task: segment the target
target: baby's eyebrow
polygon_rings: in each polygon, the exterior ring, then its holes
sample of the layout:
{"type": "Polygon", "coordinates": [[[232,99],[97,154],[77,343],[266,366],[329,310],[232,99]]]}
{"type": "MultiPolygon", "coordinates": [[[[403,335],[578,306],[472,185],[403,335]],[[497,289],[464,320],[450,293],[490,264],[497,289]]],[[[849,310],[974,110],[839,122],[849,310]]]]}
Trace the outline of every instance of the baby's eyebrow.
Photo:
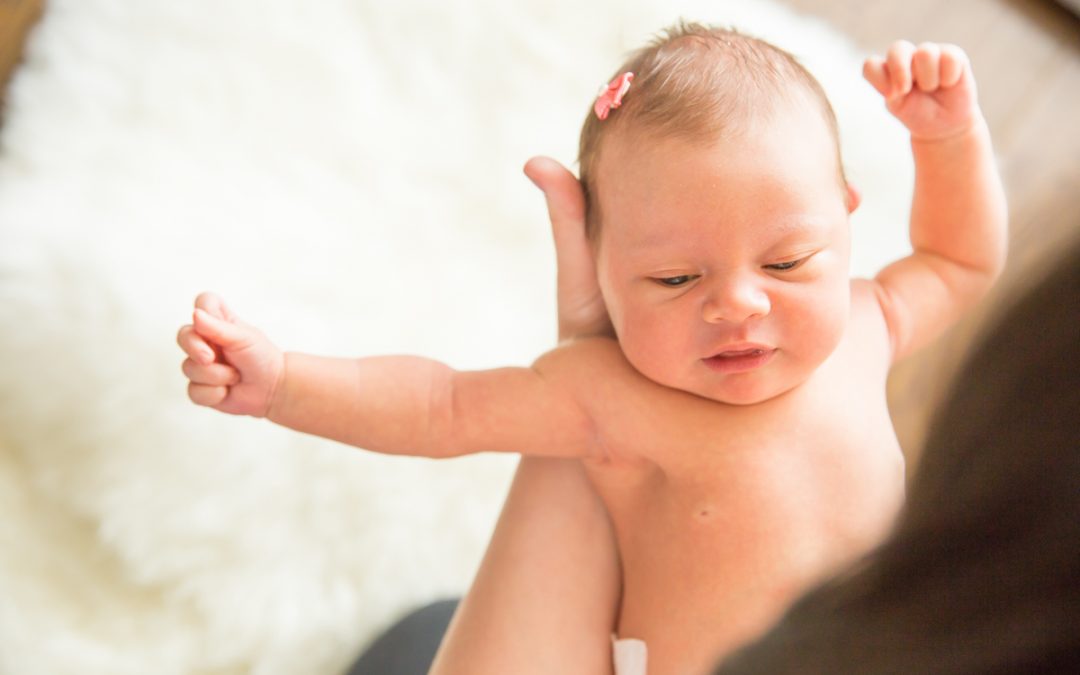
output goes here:
{"type": "MultiPolygon", "coordinates": [[[[755,228],[759,234],[775,243],[785,243],[790,240],[799,239],[826,239],[835,225],[834,219],[821,215],[803,213],[771,218],[759,223],[745,225],[746,228],[755,228]]],[[[634,237],[627,242],[630,250],[637,251],[652,252],[667,245],[677,245],[681,243],[679,239],[666,231],[660,231],[634,237]]]]}
{"type": "Polygon", "coordinates": [[[821,216],[806,214],[800,214],[781,218],[777,218],[769,223],[769,227],[779,235],[823,234],[830,230],[833,224],[831,220],[821,216]]]}
{"type": "Polygon", "coordinates": [[[771,222],[766,226],[769,233],[769,237],[775,244],[782,245],[793,241],[810,240],[824,240],[830,238],[833,227],[835,223],[826,218],[809,216],[801,216],[797,217],[781,219],[771,222]]]}

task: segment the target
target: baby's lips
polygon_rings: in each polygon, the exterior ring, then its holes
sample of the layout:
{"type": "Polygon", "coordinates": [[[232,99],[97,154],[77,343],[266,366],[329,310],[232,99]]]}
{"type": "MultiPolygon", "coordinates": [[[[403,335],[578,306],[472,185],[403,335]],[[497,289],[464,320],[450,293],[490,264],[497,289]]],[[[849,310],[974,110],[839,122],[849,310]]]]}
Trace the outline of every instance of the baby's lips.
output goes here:
{"type": "Polygon", "coordinates": [[[711,358],[731,358],[750,355],[756,353],[763,353],[775,351],[775,347],[760,343],[740,342],[724,345],[719,348],[712,354],[711,358]]]}
{"type": "Polygon", "coordinates": [[[765,353],[766,350],[762,349],[746,349],[744,350],[730,350],[721,352],[713,356],[713,358],[735,358],[765,353]]]}

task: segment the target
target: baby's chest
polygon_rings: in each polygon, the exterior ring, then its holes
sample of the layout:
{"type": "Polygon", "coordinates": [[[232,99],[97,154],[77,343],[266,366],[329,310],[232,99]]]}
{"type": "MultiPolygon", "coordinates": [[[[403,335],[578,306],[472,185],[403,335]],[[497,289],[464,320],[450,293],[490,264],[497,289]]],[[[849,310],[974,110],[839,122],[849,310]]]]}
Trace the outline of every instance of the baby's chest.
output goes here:
{"type": "Polygon", "coordinates": [[[626,444],[652,442],[654,447],[639,446],[607,463],[590,466],[590,476],[610,513],[625,556],[637,551],[652,557],[656,541],[663,541],[670,558],[660,567],[677,566],[680,560],[729,559],[733,542],[751,559],[773,559],[780,554],[813,559],[832,557],[830,551],[858,548],[875,540],[891,521],[902,500],[904,477],[903,459],[881,393],[879,406],[867,400],[848,400],[843,407],[804,405],[790,410],[760,411],[652,435],[644,428],[625,435],[626,444]]]}
{"type": "Polygon", "coordinates": [[[894,465],[900,451],[886,403],[884,382],[866,384],[854,378],[847,383],[828,378],[779,399],[751,406],[730,406],[699,399],[665,399],[658,396],[648,411],[607,420],[602,426],[609,471],[598,472],[598,479],[630,488],[654,473],[664,476],[665,483],[681,490],[708,493],[723,491],[738,493],[752,489],[767,492],[782,489],[790,476],[798,476],[804,484],[832,483],[831,474],[838,480],[875,469],[878,464],[894,465]]]}
{"type": "Polygon", "coordinates": [[[736,443],[709,443],[710,455],[685,464],[685,471],[671,472],[636,465],[591,467],[589,473],[612,518],[622,564],[623,598],[619,629],[644,635],[653,627],[650,616],[682,616],[689,626],[709,625],[712,630],[762,609],[780,605],[807,584],[868,551],[885,535],[903,500],[903,465],[892,434],[880,438],[871,433],[849,436],[818,426],[812,440],[778,432],[755,446],[753,435],[743,434],[736,443]],[[716,611],[718,607],[731,609],[731,614],[716,611]]]}
{"type": "MultiPolygon", "coordinates": [[[[654,437],[655,446],[614,454],[614,460],[590,468],[591,478],[613,512],[663,513],[673,521],[685,521],[695,526],[711,514],[776,513],[785,519],[791,511],[805,513],[828,504],[849,505],[869,498],[865,485],[900,487],[903,479],[903,458],[887,414],[876,420],[870,412],[842,421],[805,417],[691,434],[674,433],[668,437],[654,437]]],[[[646,434],[627,439],[627,444],[645,442],[646,434]]]]}

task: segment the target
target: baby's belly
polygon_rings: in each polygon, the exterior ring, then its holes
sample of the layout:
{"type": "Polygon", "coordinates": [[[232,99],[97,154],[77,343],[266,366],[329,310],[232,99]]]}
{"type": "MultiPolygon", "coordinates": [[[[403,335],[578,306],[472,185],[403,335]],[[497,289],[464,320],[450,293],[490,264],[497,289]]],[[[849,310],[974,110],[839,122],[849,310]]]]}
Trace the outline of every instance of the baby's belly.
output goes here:
{"type": "Polygon", "coordinates": [[[590,471],[593,481],[609,509],[617,534],[623,566],[623,596],[617,631],[620,637],[643,639],[649,647],[649,674],[705,672],[718,656],[757,636],[775,621],[790,602],[815,581],[871,548],[884,534],[901,502],[903,479],[902,470],[878,480],[863,475],[863,484],[876,483],[876,491],[847,484],[844,475],[833,480],[811,479],[802,464],[787,465],[774,459],[740,472],[724,472],[709,481],[707,472],[678,481],[654,470],[590,471]]]}

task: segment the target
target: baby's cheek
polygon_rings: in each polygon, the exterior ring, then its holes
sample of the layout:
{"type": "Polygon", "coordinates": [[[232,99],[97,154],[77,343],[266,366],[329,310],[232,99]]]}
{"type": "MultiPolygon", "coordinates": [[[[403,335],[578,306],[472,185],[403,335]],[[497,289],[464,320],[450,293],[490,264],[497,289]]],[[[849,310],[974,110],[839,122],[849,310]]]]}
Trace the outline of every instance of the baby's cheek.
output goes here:
{"type": "Polygon", "coordinates": [[[676,354],[685,347],[686,335],[680,332],[676,322],[659,320],[650,316],[626,317],[631,320],[624,324],[619,339],[622,350],[632,365],[640,372],[655,381],[668,384],[672,374],[672,364],[677,361],[676,354]]]}
{"type": "Polygon", "coordinates": [[[843,334],[850,311],[844,294],[814,292],[800,298],[791,298],[786,308],[788,338],[798,341],[808,357],[824,359],[838,344],[843,334]]]}
{"type": "Polygon", "coordinates": [[[849,303],[837,301],[821,305],[815,313],[808,318],[811,326],[808,330],[808,334],[813,335],[816,349],[819,353],[822,360],[832,353],[843,337],[850,315],[849,303]]]}

